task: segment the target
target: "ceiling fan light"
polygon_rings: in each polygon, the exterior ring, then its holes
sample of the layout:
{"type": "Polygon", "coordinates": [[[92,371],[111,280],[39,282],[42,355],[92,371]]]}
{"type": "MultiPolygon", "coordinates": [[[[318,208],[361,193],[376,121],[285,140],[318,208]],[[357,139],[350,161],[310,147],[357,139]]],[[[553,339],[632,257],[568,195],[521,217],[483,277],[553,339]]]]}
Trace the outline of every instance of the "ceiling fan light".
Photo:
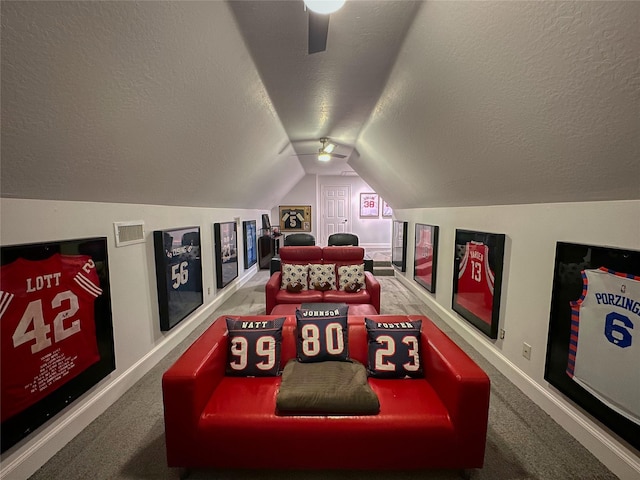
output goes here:
{"type": "Polygon", "coordinates": [[[344,4],[346,0],[305,0],[305,4],[309,10],[321,14],[329,14],[333,13],[341,8],[344,4]]]}
{"type": "Polygon", "coordinates": [[[337,145],[330,143],[328,143],[323,149],[324,152],[328,153],[332,153],[337,145]]]}
{"type": "Polygon", "coordinates": [[[318,160],[323,162],[327,162],[331,160],[331,156],[330,153],[324,152],[320,152],[318,155],[318,160]]]}

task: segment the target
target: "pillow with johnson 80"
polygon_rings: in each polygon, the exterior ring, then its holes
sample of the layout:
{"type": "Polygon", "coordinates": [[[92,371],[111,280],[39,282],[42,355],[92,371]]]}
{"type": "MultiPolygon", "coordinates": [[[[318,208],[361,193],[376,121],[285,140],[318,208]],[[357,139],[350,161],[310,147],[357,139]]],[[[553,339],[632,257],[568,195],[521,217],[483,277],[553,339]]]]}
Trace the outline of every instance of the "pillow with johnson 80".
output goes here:
{"type": "Polygon", "coordinates": [[[421,349],[420,344],[422,321],[420,320],[393,323],[377,322],[365,317],[368,340],[368,372],[370,376],[378,378],[420,378],[424,376],[421,360],[421,349]]]}
{"type": "Polygon", "coordinates": [[[307,363],[329,361],[347,361],[349,357],[348,349],[347,306],[337,309],[338,315],[327,315],[321,311],[315,312],[296,309],[297,330],[297,357],[300,362],[307,363]],[[317,313],[321,315],[313,315],[317,313]]]}
{"type": "Polygon", "coordinates": [[[231,376],[254,377],[277,376],[280,372],[280,358],[282,338],[282,330],[286,318],[282,317],[277,319],[264,321],[227,318],[226,322],[229,336],[226,375],[231,376]]]}

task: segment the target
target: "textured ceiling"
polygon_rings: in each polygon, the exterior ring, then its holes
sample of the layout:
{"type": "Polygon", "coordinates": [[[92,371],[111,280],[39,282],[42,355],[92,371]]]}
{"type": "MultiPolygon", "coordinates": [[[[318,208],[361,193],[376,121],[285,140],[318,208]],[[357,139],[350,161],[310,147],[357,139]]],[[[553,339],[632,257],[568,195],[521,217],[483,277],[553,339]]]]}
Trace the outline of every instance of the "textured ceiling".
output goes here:
{"type": "Polygon", "coordinates": [[[288,192],[305,173],[299,163],[291,162],[287,136],[226,3],[213,2],[2,2],[2,195],[16,197],[195,206],[272,208],[282,194],[273,184],[288,192]],[[287,176],[281,173],[286,164],[287,176]]]}
{"type": "Polygon", "coordinates": [[[246,0],[229,3],[262,79],[302,165],[307,173],[336,174],[353,169],[347,164],[360,131],[380,96],[404,38],[422,2],[404,0],[386,1],[347,1],[342,9],[330,16],[327,51],[310,55],[307,52],[307,14],[301,1],[284,0],[280,1],[246,0]],[[340,146],[335,152],[347,156],[343,161],[335,159],[329,163],[317,162],[320,137],[327,137],[340,146]]]}
{"type": "Polygon", "coordinates": [[[361,156],[350,163],[395,208],[632,199],[640,199],[640,2],[426,2],[415,20],[386,87],[356,144],[361,156]]]}
{"type": "Polygon", "coordinates": [[[235,2],[16,2],[2,1],[2,160],[1,195],[7,197],[225,207],[272,208],[306,173],[337,174],[352,168],[395,208],[529,203],[640,198],[640,2],[470,2],[348,1],[344,8],[331,16],[327,51],[309,56],[306,52],[306,17],[301,0],[235,2]],[[337,142],[345,159],[320,166],[314,156],[323,135],[337,142]]]}

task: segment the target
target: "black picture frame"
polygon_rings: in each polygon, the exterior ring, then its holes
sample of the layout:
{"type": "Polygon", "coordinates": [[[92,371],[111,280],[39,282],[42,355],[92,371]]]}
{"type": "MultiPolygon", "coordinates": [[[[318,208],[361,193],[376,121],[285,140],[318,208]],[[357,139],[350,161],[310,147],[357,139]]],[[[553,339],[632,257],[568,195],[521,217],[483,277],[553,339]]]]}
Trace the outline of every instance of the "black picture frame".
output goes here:
{"type": "Polygon", "coordinates": [[[640,404],[637,400],[640,390],[640,382],[637,373],[637,355],[634,363],[625,360],[635,353],[629,348],[638,348],[640,319],[640,251],[557,241],[556,247],[551,305],[544,377],[550,384],[636,450],[640,450],[640,404]],[[633,396],[636,412],[627,413],[621,404],[628,400],[629,391],[633,396]]]}
{"type": "Polygon", "coordinates": [[[2,284],[0,295],[2,305],[1,386],[1,452],[5,451],[34,432],[109,375],[116,367],[114,345],[107,244],[106,236],[29,244],[4,246],[0,248],[2,284]]]}
{"type": "Polygon", "coordinates": [[[416,223],[415,230],[414,269],[414,280],[432,294],[436,292],[436,275],[437,269],[438,247],[439,227],[432,225],[416,223]]]}
{"type": "Polygon", "coordinates": [[[223,222],[214,224],[215,246],[214,244],[216,267],[217,288],[222,289],[238,276],[238,259],[237,236],[237,227],[236,222],[223,222]]]}
{"type": "Polygon", "coordinates": [[[498,335],[499,316],[503,270],[505,241],[506,236],[502,234],[456,229],[455,240],[453,283],[452,309],[490,338],[496,339],[498,335]]]}
{"type": "Polygon", "coordinates": [[[203,304],[203,291],[201,253],[200,226],[189,226],[153,231],[157,290],[158,298],[160,327],[162,331],[167,331],[173,328],[203,304]]]}
{"type": "Polygon", "coordinates": [[[243,221],[244,256],[244,268],[248,269],[252,266],[257,263],[257,226],[255,220],[250,220],[248,221],[243,221]]]}
{"type": "Polygon", "coordinates": [[[391,255],[392,265],[397,268],[402,272],[406,271],[407,241],[408,222],[398,221],[400,220],[394,220],[392,224],[392,250],[391,255]]]}

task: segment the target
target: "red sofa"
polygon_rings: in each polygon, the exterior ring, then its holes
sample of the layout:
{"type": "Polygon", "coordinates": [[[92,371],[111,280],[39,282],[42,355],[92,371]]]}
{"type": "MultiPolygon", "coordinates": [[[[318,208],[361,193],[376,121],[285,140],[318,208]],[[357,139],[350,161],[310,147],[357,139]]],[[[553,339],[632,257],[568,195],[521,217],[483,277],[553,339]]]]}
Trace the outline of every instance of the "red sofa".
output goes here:
{"type": "MultiPolygon", "coordinates": [[[[381,411],[375,415],[329,416],[278,416],[275,412],[275,401],[282,377],[261,377],[248,378],[225,376],[228,344],[228,333],[224,316],[217,319],[164,374],[162,381],[167,458],[169,467],[239,469],[467,469],[483,467],[489,404],[490,382],[485,372],[425,316],[367,316],[375,321],[394,322],[422,319],[421,347],[424,379],[367,379],[379,399],[381,411]]],[[[348,341],[350,357],[366,365],[368,344],[364,317],[349,315],[348,320],[348,341]]],[[[294,315],[286,317],[283,332],[281,366],[296,355],[296,321],[294,315]]],[[[276,316],[246,316],[243,320],[274,320],[276,316]]]]}
{"type": "MultiPolygon", "coordinates": [[[[272,273],[265,287],[266,303],[266,313],[270,314],[275,306],[279,304],[326,303],[370,304],[380,313],[380,284],[371,272],[365,271],[364,275],[366,287],[355,293],[337,290],[320,291],[316,290],[305,290],[295,293],[290,292],[282,287],[282,271],[272,273]]],[[[282,269],[287,264],[299,265],[320,264],[335,264],[337,268],[348,265],[364,265],[364,248],[356,246],[332,246],[328,247],[312,246],[286,246],[279,249],[282,269]]]]}

